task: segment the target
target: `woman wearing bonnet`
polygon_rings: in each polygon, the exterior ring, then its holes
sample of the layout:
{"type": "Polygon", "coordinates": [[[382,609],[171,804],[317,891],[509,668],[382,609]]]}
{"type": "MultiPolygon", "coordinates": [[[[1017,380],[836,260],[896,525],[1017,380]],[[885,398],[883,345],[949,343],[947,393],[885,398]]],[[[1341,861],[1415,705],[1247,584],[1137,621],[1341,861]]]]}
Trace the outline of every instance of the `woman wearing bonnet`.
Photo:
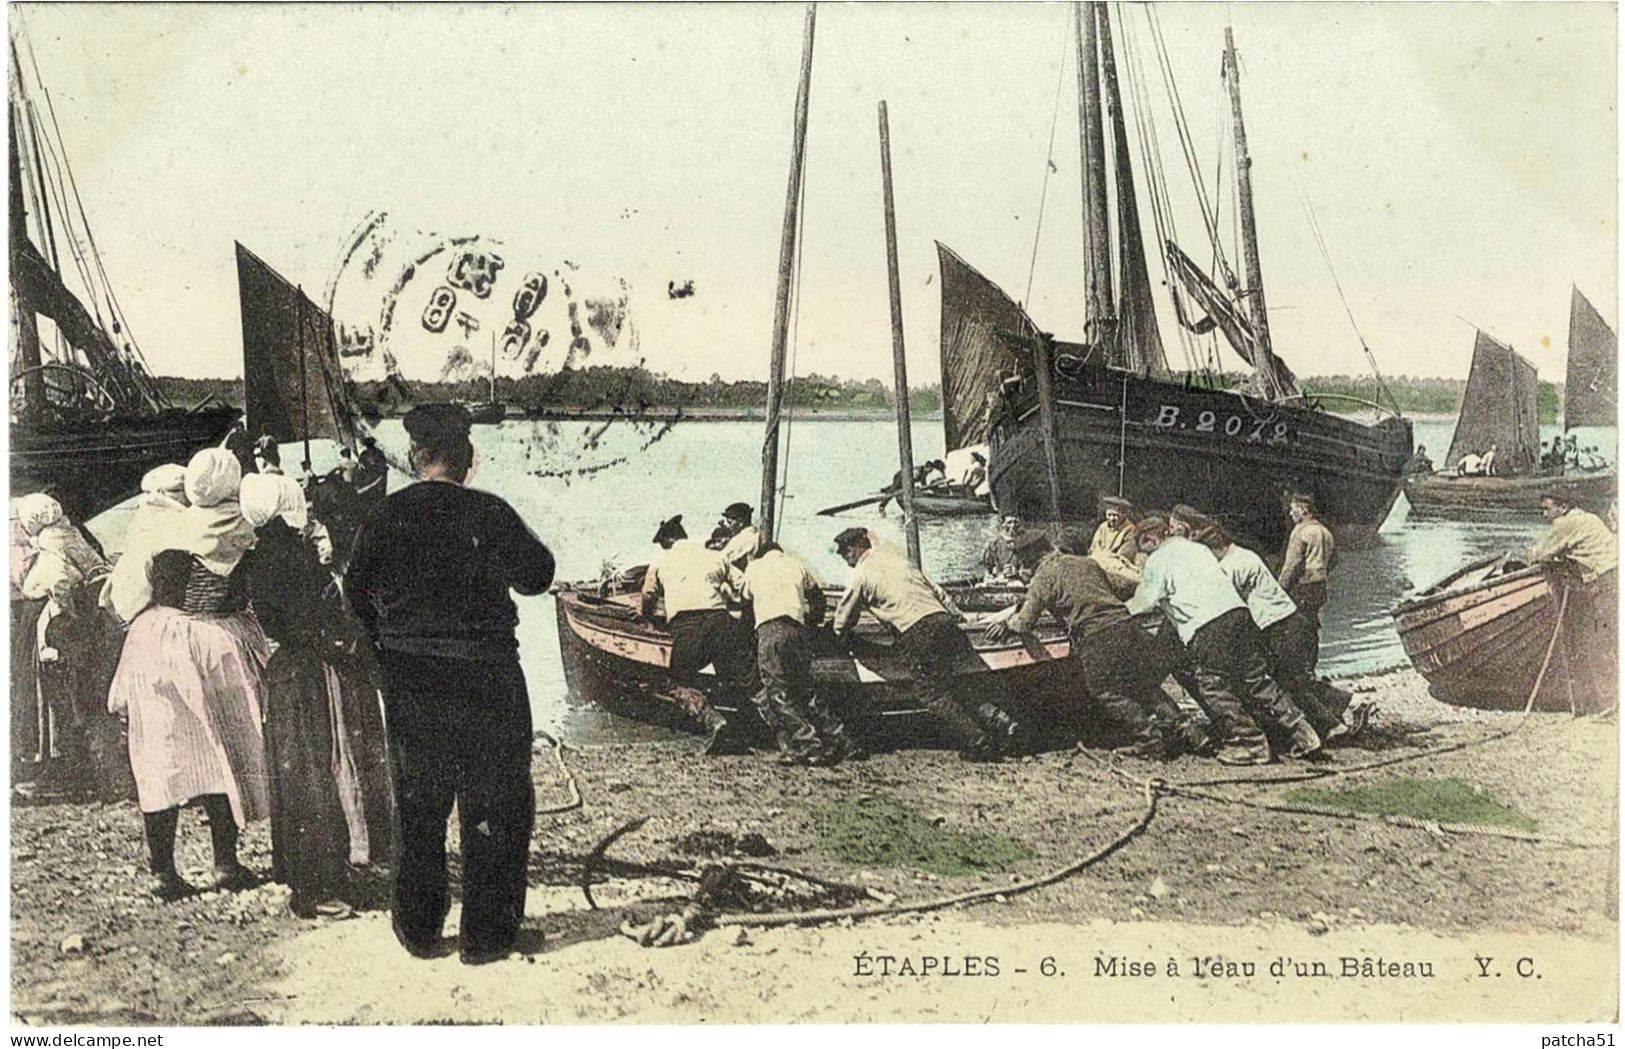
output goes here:
{"type": "Polygon", "coordinates": [[[237,890],[256,881],[235,855],[239,829],[269,813],[269,784],[261,728],[264,694],[262,670],[269,656],[265,635],[247,604],[246,574],[237,570],[244,554],[255,544],[255,531],[238,506],[241,466],[229,451],[212,447],[196,454],[185,469],[183,487],[187,506],[147,504],[138,513],[140,534],[115,567],[107,592],[112,609],[130,625],[108,699],[109,710],[127,716],[130,758],[149,847],[153,893],[172,900],[192,890],[175,868],[174,845],[180,806],[199,799],[209,821],[217,887],[237,890]]]}

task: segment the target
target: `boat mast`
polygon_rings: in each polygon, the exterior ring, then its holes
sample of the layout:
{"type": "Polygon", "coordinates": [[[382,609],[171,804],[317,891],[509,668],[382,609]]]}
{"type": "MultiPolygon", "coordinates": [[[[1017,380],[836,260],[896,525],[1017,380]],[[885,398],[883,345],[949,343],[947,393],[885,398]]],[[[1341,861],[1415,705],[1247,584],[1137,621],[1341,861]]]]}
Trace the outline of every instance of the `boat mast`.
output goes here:
{"type": "Polygon", "coordinates": [[[761,530],[767,541],[775,541],[777,531],[776,515],[780,413],[782,403],[790,304],[802,179],[815,26],[816,5],[809,4],[806,12],[802,60],[795,115],[793,144],[781,243],[768,390],[761,493],[759,509],[761,530]]]}
{"type": "Polygon", "coordinates": [[[1131,154],[1115,59],[1107,4],[1098,0],[1092,4],[1098,25],[1106,109],[1111,121],[1114,143],[1119,249],[1119,294],[1117,308],[1118,326],[1111,361],[1116,365],[1149,374],[1167,371],[1156,320],[1134,189],[1131,154]]]}
{"type": "Polygon", "coordinates": [[[896,411],[901,484],[898,498],[903,510],[907,551],[910,563],[918,569],[922,565],[918,527],[913,498],[913,461],[904,334],[902,315],[887,106],[885,101],[880,101],[878,111],[892,336],[896,411]]]}
{"type": "Polygon", "coordinates": [[[1244,294],[1251,297],[1249,314],[1257,347],[1253,363],[1266,393],[1273,398],[1280,396],[1280,385],[1276,372],[1269,330],[1265,295],[1258,249],[1253,194],[1250,173],[1251,161],[1246,139],[1239,85],[1239,73],[1231,26],[1225,28],[1225,47],[1223,71],[1230,95],[1238,182],[1237,186],[1244,262],[1248,287],[1244,294]]]}
{"type": "Polygon", "coordinates": [[[1113,300],[1107,206],[1106,166],[1098,62],[1098,43],[1095,19],[1082,2],[1074,2],[1074,22],[1078,56],[1080,145],[1082,178],[1082,198],[1085,233],[1085,262],[1086,292],[1085,341],[1092,346],[1107,345],[1113,325],[1113,300]]]}
{"type": "Polygon", "coordinates": [[[311,462],[307,365],[307,353],[305,343],[305,329],[303,311],[305,298],[301,285],[296,287],[296,293],[294,306],[296,334],[299,355],[300,399],[300,425],[303,443],[303,460],[306,464],[311,462]]]}
{"type": "Polygon", "coordinates": [[[23,377],[24,401],[20,414],[23,419],[37,419],[44,411],[44,379],[40,369],[42,364],[37,319],[33,303],[17,293],[15,274],[21,241],[27,241],[26,221],[18,146],[17,106],[13,104],[9,111],[11,133],[8,151],[10,170],[9,207],[10,221],[10,253],[14,273],[10,289],[13,321],[15,325],[20,367],[23,377]]]}
{"type": "Polygon", "coordinates": [[[489,400],[493,405],[497,402],[496,393],[497,342],[494,328],[491,334],[491,362],[489,380],[490,395],[489,400]]]}

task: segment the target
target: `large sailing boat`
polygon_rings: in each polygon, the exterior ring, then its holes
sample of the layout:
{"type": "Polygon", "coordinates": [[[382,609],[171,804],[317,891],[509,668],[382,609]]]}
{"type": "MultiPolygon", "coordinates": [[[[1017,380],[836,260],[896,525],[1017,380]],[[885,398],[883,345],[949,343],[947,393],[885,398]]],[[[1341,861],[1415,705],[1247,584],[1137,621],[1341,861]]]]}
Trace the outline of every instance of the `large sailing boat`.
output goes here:
{"type": "MultiPolygon", "coordinates": [[[[1406,479],[1405,492],[1414,517],[1487,518],[1513,515],[1533,520],[1543,494],[1561,494],[1588,508],[1602,513],[1617,489],[1614,471],[1583,472],[1558,466],[1543,470],[1537,415],[1538,375],[1534,364],[1482,331],[1477,333],[1467,385],[1447,458],[1440,472],[1414,475],[1406,479]],[[1495,449],[1490,475],[1461,475],[1456,467],[1467,455],[1480,456],[1495,449]]],[[[1617,410],[1614,405],[1618,340],[1576,287],[1572,299],[1564,425],[1615,425],[1617,410]]]]}
{"type": "Polygon", "coordinates": [[[10,361],[10,476],[13,495],[44,490],[52,491],[73,519],[83,521],[138,491],[141,476],[155,464],[187,459],[201,447],[221,440],[239,416],[235,409],[221,405],[183,409],[169,405],[147,370],[96,246],[57,125],[49,93],[40,82],[30,46],[15,26],[10,43],[9,178],[11,332],[10,361]],[[27,76],[19,57],[28,52],[32,77],[27,76]],[[42,338],[41,317],[50,323],[42,338]]]}
{"type": "MultiPolygon", "coordinates": [[[[1175,243],[1166,187],[1159,178],[1143,74],[1128,80],[1137,122],[1165,271],[1192,368],[1183,382],[1170,373],[1157,320],[1141,232],[1134,169],[1107,5],[1075,4],[1086,242],[1086,293],[1082,342],[1061,342],[1044,333],[1008,295],[947,247],[939,244],[944,408],[950,449],[987,440],[993,446],[988,475],[998,507],[1030,519],[1093,519],[1103,495],[1123,495],[1145,508],[1189,502],[1215,515],[1232,533],[1277,550],[1288,533],[1287,499],[1296,490],[1315,494],[1323,517],[1347,542],[1372,538],[1398,496],[1402,469],[1413,448],[1410,423],[1372,403],[1382,417],[1369,425],[1322,411],[1319,398],[1306,394],[1272,344],[1266,311],[1233,36],[1227,28],[1223,67],[1230,95],[1244,283],[1229,269],[1211,207],[1202,205],[1217,272],[1209,276],[1175,243]],[[1221,389],[1191,351],[1191,340],[1217,329],[1252,371],[1246,388],[1221,389]],[[1115,223],[1108,207],[1108,167],[1115,192],[1115,223]]],[[[1146,12],[1160,45],[1154,12],[1146,12]]]]}

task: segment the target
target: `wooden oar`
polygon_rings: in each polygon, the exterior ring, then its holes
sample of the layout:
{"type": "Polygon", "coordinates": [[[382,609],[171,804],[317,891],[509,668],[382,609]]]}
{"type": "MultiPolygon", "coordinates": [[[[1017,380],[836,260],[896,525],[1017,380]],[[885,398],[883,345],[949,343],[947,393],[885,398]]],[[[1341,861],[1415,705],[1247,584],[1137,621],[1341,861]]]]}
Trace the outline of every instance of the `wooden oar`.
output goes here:
{"type": "Polygon", "coordinates": [[[895,493],[888,492],[874,495],[858,500],[823,509],[817,512],[819,516],[830,516],[848,510],[878,503],[895,497],[895,493]]]}

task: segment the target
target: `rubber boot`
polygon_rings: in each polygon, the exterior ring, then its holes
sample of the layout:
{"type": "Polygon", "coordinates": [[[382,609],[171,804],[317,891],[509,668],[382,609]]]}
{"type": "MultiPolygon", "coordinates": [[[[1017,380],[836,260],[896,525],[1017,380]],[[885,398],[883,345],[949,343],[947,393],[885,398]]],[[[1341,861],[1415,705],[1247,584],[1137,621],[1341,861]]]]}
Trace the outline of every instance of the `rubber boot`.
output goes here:
{"type": "Polygon", "coordinates": [[[149,850],[149,862],[151,874],[149,889],[160,900],[173,901],[189,894],[193,888],[180,877],[175,867],[174,850],[180,808],[173,807],[157,812],[142,813],[145,834],[149,850]]]}

